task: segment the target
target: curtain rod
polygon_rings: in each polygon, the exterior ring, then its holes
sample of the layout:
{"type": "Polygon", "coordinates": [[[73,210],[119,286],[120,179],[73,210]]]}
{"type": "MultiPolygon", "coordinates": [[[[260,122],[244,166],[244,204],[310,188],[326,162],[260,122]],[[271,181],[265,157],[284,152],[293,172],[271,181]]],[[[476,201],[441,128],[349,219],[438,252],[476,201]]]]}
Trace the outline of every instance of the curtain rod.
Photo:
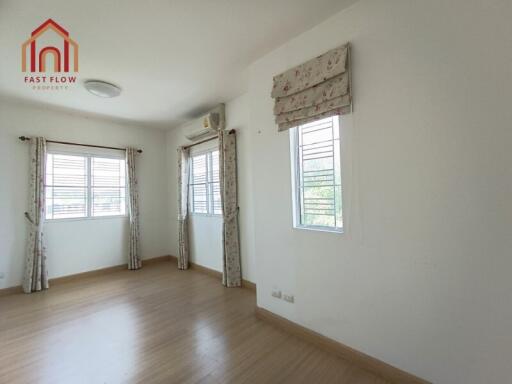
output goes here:
{"type": "MultiPolygon", "coordinates": [[[[54,143],[67,145],[71,145],[89,147],[100,148],[117,150],[121,150],[123,151],[127,149],[125,148],[113,147],[97,145],[93,145],[78,143],[59,141],[51,140],[47,140],[48,143],[54,143]]],[[[27,141],[31,140],[31,138],[26,136],[21,136],[18,138],[22,141],[27,141]]],[[[138,154],[143,152],[143,150],[141,149],[137,149],[138,154]]]]}
{"type": "MultiPolygon", "coordinates": [[[[194,146],[207,142],[217,139],[218,139],[218,136],[213,136],[213,137],[206,139],[200,141],[189,145],[183,146],[180,148],[187,149],[194,146]]],[[[235,129],[230,129],[232,130],[228,131],[228,134],[232,134],[235,133],[235,129]]]]}

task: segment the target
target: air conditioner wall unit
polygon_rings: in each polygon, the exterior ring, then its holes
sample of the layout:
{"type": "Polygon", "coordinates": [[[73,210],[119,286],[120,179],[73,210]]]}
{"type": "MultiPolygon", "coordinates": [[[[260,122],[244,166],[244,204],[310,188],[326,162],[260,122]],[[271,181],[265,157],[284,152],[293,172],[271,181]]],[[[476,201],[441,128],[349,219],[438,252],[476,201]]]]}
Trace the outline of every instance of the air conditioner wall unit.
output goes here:
{"type": "Polygon", "coordinates": [[[222,104],[199,118],[193,120],[184,126],[184,134],[187,139],[191,141],[197,141],[217,135],[219,130],[225,129],[225,111],[224,104],[222,104]]]}

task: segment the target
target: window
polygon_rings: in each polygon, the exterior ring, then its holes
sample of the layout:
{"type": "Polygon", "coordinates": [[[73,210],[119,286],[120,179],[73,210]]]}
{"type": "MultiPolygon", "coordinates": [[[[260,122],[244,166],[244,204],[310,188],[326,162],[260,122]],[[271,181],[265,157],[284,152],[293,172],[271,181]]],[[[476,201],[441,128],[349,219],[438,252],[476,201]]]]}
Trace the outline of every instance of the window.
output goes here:
{"type": "Polygon", "coordinates": [[[189,193],[190,199],[190,211],[193,213],[217,215],[222,214],[220,192],[219,165],[219,150],[211,150],[207,152],[191,156],[190,167],[189,193]]]}
{"type": "Polygon", "coordinates": [[[306,228],[341,232],[343,228],[342,209],[341,170],[339,124],[339,116],[319,120],[290,129],[290,137],[292,157],[292,171],[294,202],[294,226],[298,228],[306,228]]]}
{"type": "Polygon", "coordinates": [[[125,168],[125,160],[108,158],[90,157],[91,181],[91,216],[105,216],[126,215],[126,191],[125,168]]]}
{"type": "Polygon", "coordinates": [[[101,157],[93,155],[48,153],[46,167],[46,220],[57,219],[80,218],[107,216],[126,216],[126,190],[125,159],[101,157]]]}
{"type": "Polygon", "coordinates": [[[87,187],[88,183],[87,158],[82,156],[54,154],[48,154],[46,166],[46,219],[75,218],[87,216],[87,200],[88,192],[87,187]]]}

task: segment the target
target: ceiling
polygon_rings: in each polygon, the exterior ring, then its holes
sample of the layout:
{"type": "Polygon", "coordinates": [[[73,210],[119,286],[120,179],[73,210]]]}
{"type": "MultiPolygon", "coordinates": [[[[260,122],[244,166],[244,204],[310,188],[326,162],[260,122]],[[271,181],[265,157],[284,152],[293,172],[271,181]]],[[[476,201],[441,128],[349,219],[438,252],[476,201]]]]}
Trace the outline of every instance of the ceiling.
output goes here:
{"type": "Polygon", "coordinates": [[[354,0],[162,0],[157,1],[123,0],[84,0],[80,1],[58,0],[36,1],[0,0],[0,97],[22,102],[35,103],[89,113],[150,126],[172,127],[211,108],[221,102],[225,102],[243,93],[246,85],[246,70],[251,62],[356,1],[354,0]],[[80,85],[57,91],[36,91],[23,82],[25,73],[21,72],[21,44],[29,37],[31,32],[50,17],[68,30],[71,36],[79,45],[79,67],[78,80],[101,79],[118,85],[124,90],[119,98],[102,99],[90,94],[80,85]]]}

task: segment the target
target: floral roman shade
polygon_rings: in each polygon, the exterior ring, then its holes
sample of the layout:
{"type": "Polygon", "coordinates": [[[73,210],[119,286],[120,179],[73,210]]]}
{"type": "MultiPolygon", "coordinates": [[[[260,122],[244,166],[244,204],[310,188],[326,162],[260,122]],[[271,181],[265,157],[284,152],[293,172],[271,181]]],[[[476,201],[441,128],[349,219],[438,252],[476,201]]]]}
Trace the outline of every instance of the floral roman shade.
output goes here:
{"type": "Polygon", "coordinates": [[[273,82],[273,87],[271,95],[275,100],[274,112],[279,131],[287,130],[292,127],[330,116],[350,113],[352,106],[350,70],[350,44],[345,44],[328,52],[274,77],[273,82]]]}

